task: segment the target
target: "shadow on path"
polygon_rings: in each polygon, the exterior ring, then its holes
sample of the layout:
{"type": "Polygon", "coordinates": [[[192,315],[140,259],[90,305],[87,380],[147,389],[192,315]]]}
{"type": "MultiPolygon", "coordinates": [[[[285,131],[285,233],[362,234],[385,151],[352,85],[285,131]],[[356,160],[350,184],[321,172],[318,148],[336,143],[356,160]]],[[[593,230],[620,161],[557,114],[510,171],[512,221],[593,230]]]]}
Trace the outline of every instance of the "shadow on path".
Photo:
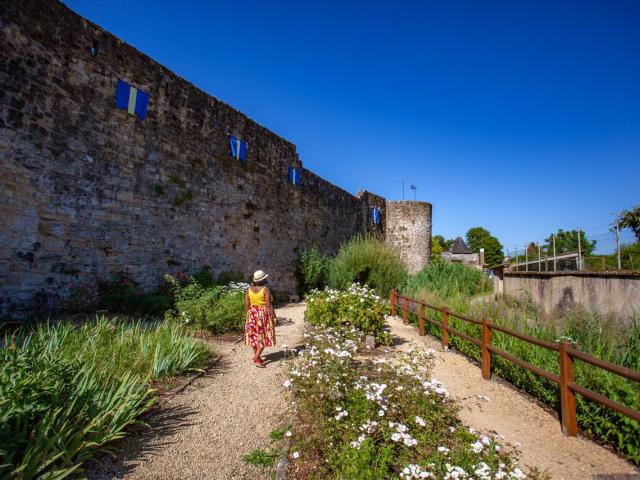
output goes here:
{"type": "MultiPolygon", "coordinates": [[[[85,466],[86,470],[84,474],[88,480],[101,480],[122,478],[134,470],[139,460],[147,456],[159,454],[169,445],[176,442],[169,440],[173,435],[189,426],[193,425],[201,412],[196,408],[179,404],[171,404],[173,397],[183,392],[158,398],[156,405],[140,418],[141,424],[136,425],[129,429],[125,438],[110,446],[114,450],[89,461],[85,466]]],[[[208,369],[199,379],[214,377],[228,368],[229,362],[223,357],[208,369]]],[[[207,385],[196,381],[185,388],[202,388],[207,385]]]]}

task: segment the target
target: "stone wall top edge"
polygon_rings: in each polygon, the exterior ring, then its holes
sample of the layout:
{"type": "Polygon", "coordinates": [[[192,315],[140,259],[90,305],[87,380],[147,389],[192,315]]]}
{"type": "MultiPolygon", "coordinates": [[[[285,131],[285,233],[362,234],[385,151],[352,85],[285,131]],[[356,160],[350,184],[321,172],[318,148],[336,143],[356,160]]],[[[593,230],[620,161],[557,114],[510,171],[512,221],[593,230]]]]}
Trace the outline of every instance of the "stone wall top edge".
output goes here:
{"type": "Polygon", "coordinates": [[[517,272],[505,271],[503,276],[513,277],[536,278],[568,277],[580,277],[603,278],[633,278],[640,279],[640,271],[624,271],[608,272],[586,271],[576,271],[544,272],[517,272]]]}
{"type": "MultiPolygon", "coordinates": [[[[140,57],[142,61],[150,63],[161,69],[163,73],[185,87],[205,96],[225,108],[234,112],[242,117],[259,129],[296,150],[295,144],[251,118],[246,114],[231,105],[209,93],[157,61],[127,42],[83,16],[73,10],[59,0],[29,0],[24,2],[16,2],[16,6],[21,12],[21,17],[33,17],[34,14],[41,18],[43,22],[50,22],[43,7],[50,7],[58,9],[57,15],[65,16],[73,21],[81,23],[82,29],[94,35],[99,34],[104,40],[117,42],[119,48],[127,49],[133,54],[140,57]]],[[[4,15],[0,13],[0,17],[6,18],[15,22],[19,17],[12,16],[10,12],[4,15]]],[[[9,5],[15,2],[8,0],[9,5]]],[[[0,5],[4,4],[6,0],[3,0],[0,5]]],[[[24,23],[19,24],[24,27],[24,23]]]]}
{"type": "Polygon", "coordinates": [[[417,206],[423,207],[425,206],[432,207],[432,204],[428,202],[422,201],[400,200],[387,200],[387,205],[394,206],[408,206],[406,207],[417,206]]]}

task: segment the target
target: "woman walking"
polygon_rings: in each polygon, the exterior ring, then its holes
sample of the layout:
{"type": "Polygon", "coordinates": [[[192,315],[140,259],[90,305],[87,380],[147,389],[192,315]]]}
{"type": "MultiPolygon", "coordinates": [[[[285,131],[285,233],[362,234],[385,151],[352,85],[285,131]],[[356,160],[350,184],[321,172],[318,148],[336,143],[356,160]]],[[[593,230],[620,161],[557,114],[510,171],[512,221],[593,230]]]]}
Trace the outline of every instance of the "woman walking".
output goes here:
{"type": "Polygon", "coordinates": [[[253,361],[256,366],[265,369],[264,360],[261,355],[265,347],[270,347],[275,346],[275,327],[276,315],[271,300],[271,295],[269,289],[265,286],[268,276],[265,272],[259,270],[254,273],[252,285],[247,290],[245,297],[246,323],[245,324],[244,341],[246,345],[252,346],[254,353],[253,361]]]}

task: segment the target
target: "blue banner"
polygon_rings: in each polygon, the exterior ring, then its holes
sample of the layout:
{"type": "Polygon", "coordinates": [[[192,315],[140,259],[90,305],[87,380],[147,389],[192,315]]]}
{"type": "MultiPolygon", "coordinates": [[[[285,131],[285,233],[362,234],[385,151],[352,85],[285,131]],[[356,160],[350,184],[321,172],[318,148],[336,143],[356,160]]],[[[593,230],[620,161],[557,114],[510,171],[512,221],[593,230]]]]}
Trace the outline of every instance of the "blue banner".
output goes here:
{"type": "Polygon", "coordinates": [[[116,90],[116,107],[127,110],[131,114],[135,114],[143,121],[146,117],[149,94],[134,87],[122,80],[118,79],[116,90]]]}
{"type": "Polygon", "coordinates": [[[301,169],[292,167],[291,166],[289,167],[288,176],[289,182],[296,186],[300,186],[301,173],[301,169]]]}
{"type": "Polygon", "coordinates": [[[371,209],[371,218],[373,223],[375,224],[379,224],[380,222],[380,212],[379,208],[373,207],[371,209]]]}
{"type": "Polygon", "coordinates": [[[246,161],[247,147],[247,143],[235,137],[230,136],[230,142],[231,152],[232,156],[242,162],[246,161]]]}

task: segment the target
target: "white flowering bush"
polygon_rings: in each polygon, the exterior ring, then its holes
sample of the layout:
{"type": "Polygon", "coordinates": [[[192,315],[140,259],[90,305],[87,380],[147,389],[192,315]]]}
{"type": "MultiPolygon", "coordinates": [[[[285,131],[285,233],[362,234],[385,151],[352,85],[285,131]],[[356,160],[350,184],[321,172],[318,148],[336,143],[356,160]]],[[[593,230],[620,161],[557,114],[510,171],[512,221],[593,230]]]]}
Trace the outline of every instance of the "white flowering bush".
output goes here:
{"type": "Polygon", "coordinates": [[[337,327],[343,325],[353,326],[366,334],[373,334],[379,343],[388,343],[388,339],[384,332],[385,318],[390,312],[390,306],[388,301],[377,294],[375,290],[366,285],[362,286],[354,282],[348,289],[343,291],[326,288],[325,290],[314,290],[304,298],[308,306],[305,312],[305,319],[311,324],[337,327]]]}
{"type": "Polygon", "coordinates": [[[290,377],[282,385],[293,393],[292,403],[296,411],[292,437],[293,467],[301,472],[313,472],[312,478],[383,479],[391,478],[410,479],[507,479],[542,478],[535,472],[524,472],[517,464],[517,452],[497,435],[485,435],[463,426],[457,416],[458,407],[450,398],[445,386],[429,376],[432,351],[411,351],[399,359],[365,356],[359,350],[363,334],[357,329],[321,327],[305,334],[306,345],[290,368],[290,377]]]}

